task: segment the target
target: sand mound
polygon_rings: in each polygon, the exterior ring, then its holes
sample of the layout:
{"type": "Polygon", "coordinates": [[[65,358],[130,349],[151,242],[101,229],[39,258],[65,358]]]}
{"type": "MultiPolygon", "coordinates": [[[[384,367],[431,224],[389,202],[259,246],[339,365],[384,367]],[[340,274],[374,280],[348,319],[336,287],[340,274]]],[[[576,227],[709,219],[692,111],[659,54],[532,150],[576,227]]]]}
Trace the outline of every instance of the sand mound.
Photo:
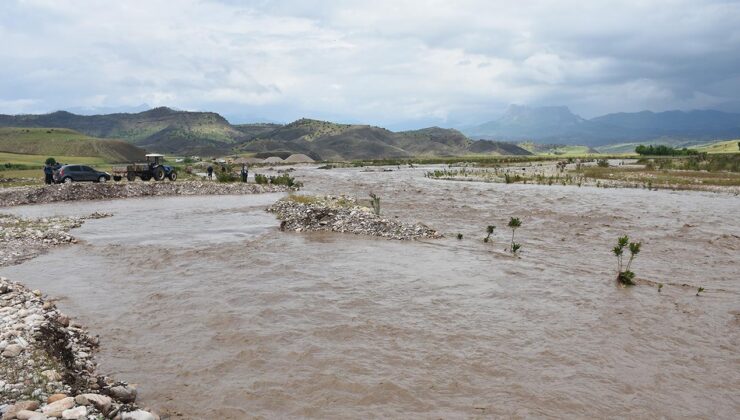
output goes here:
{"type": "Polygon", "coordinates": [[[287,159],[286,157],[285,162],[296,163],[313,163],[316,161],[304,154],[292,154],[287,159]]]}

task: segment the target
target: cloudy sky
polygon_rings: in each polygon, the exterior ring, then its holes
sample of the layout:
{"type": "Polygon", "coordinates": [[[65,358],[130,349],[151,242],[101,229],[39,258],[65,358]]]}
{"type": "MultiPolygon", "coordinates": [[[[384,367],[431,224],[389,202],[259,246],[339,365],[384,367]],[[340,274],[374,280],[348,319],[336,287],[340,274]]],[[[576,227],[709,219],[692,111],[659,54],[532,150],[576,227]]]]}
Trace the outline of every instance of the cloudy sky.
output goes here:
{"type": "Polygon", "coordinates": [[[306,117],[407,128],[429,125],[457,126],[493,120],[510,105],[566,105],[585,118],[620,111],[715,108],[740,112],[740,1],[699,0],[615,1],[374,0],[318,1],[303,0],[251,1],[227,0],[0,0],[0,113],[35,113],[66,109],[78,111],[134,110],[143,105],[217,111],[236,123],[259,119],[285,121],[306,117]]]}

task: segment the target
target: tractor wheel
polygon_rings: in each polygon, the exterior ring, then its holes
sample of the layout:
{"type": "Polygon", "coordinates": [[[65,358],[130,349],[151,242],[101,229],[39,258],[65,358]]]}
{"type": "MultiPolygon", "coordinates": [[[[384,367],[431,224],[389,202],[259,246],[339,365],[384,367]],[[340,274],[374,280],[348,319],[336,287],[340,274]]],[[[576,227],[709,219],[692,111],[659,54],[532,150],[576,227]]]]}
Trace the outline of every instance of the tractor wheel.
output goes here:
{"type": "Polygon", "coordinates": [[[164,168],[160,167],[157,167],[154,172],[154,179],[157,181],[161,181],[165,179],[165,172],[164,168]]]}
{"type": "Polygon", "coordinates": [[[113,176],[113,180],[117,182],[121,181],[122,179],[122,177],[120,176],[113,176]]]}
{"type": "Polygon", "coordinates": [[[135,180],[136,177],[134,173],[130,172],[128,173],[127,174],[127,180],[130,182],[136,181],[135,180]]]}
{"type": "Polygon", "coordinates": [[[177,178],[177,173],[174,171],[172,171],[169,175],[168,177],[170,181],[175,181],[177,178]]]}

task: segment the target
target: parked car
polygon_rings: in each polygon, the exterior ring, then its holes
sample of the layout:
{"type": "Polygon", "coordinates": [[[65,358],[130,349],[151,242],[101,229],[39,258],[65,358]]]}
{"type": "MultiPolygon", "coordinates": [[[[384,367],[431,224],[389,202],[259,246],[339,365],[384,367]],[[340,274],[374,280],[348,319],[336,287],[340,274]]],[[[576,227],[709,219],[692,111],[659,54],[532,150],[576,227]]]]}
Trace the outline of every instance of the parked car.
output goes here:
{"type": "Polygon", "coordinates": [[[97,182],[105,182],[111,180],[111,175],[106,172],[98,171],[88,166],[82,165],[63,165],[53,174],[54,182],[57,183],[84,182],[82,181],[97,182]]]}

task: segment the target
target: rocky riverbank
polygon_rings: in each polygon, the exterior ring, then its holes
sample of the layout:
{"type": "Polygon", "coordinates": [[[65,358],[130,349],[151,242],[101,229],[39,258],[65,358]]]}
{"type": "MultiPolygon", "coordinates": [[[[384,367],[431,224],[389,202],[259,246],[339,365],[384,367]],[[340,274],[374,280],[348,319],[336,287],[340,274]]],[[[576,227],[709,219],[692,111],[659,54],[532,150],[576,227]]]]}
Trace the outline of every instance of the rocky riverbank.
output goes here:
{"type": "MultiPolygon", "coordinates": [[[[44,299],[41,292],[29,290],[22,285],[0,277],[0,413],[2,420],[15,419],[97,419],[106,418],[129,419],[158,419],[156,415],[139,409],[133,404],[136,398],[136,388],[97,374],[93,355],[98,345],[98,339],[89,335],[86,330],[58,311],[52,300],[44,299]]],[[[81,218],[60,218],[26,219],[0,214],[0,266],[17,264],[34,257],[53,247],[77,242],[68,231],[79,226],[87,219],[111,216],[100,212],[81,218]]]]}
{"type": "Polygon", "coordinates": [[[409,224],[391,220],[375,214],[370,208],[359,205],[355,199],[346,197],[334,197],[290,196],[279,201],[269,208],[268,212],[273,212],[281,221],[281,229],[299,232],[308,231],[330,231],[382,237],[390,239],[405,240],[428,238],[441,238],[442,234],[422,224],[409,224]]]}
{"type": "Polygon", "coordinates": [[[151,196],[202,195],[232,195],[290,191],[296,189],[281,185],[242,183],[227,183],[192,181],[184,182],[155,182],[135,182],[79,183],[22,187],[15,187],[0,189],[0,207],[9,206],[79,200],[97,200],[151,196]]]}
{"type": "Polygon", "coordinates": [[[94,213],[88,216],[79,218],[57,217],[38,219],[25,219],[10,215],[0,214],[0,267],[10,265],[18,264],[24,261],[35,257],[53,247],[76,242],[75,238],[69,234],[69,230],[78,227],[87,219],[94,219],[111,216],[104,213],[94,213]]]}
{"type": "Polygon", "coordinates": [[[44,299],[40,291],[32,291],[19,284],[0,277],[0,383],[0,409],[2,420],[15,419],[30,419],[37,420],[55,418],[68,419],[133,419],[146,420],[159,419],[156,415],[138,408],[134,403],[137,395],[135,387],[98,374],[93,355],[98,345],[98,338],[90,336],[86,330],[61,313],[51,300],[44,299]]]}

